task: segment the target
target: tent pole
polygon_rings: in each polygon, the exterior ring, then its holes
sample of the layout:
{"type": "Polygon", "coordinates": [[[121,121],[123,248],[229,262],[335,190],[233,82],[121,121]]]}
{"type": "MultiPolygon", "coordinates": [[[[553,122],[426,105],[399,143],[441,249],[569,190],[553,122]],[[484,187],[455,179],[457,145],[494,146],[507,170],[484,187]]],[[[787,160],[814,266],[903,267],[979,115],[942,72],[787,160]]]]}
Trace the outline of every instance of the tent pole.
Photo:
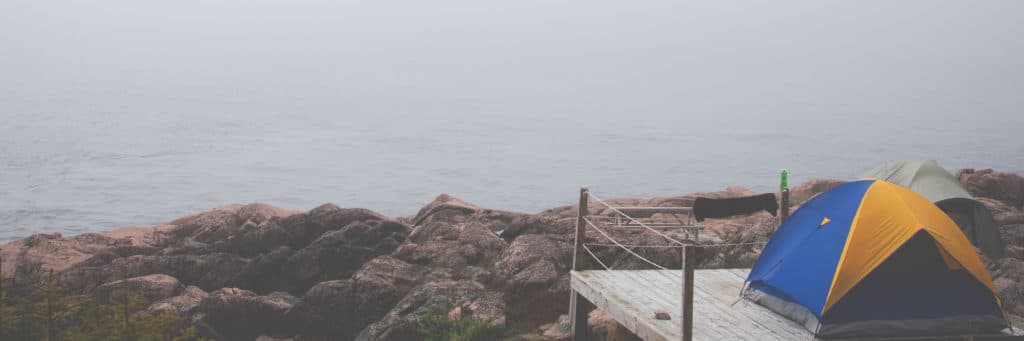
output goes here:
{"type": "Polygon", "coordinates": [[[787,187],[786,189],[781,190],[780,200],[779,215],[779,226],[776,226],[776,230],[790,215],[790,191],[787,187]]]}

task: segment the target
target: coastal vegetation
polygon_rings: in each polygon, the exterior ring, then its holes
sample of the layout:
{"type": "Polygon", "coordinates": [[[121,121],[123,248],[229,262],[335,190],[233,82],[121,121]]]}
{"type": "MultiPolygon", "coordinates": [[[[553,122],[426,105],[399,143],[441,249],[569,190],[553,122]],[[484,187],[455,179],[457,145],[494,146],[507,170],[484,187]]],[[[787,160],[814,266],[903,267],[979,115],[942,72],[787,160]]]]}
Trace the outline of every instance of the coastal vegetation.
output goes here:
{"type": "Polygon", "coordinates": [[[116,290],[106,302],[94,297],[79,295],[70,295],[55,282],[51,271],[40,288],[11,296],[4,287],[5,278],[0,273],[0,340],[22,340],[115,341],[126,340],[149,341],[173,341],[204,340],[197,336],[197,328],[189,325],[180,315],[170,312],[149,312],[144,309],[150,304],[141,293],[125,287],[116,290]]]}
{"type": "Polygon", "coordinates": [[[433,312],[429,312],[418,321],[419,330],[426,341],[478,341],[495,340],[501,338],[506,332],[506,328],[492,324],[488,321],[471,317],[463,317],[455,319],[433,312]]]}

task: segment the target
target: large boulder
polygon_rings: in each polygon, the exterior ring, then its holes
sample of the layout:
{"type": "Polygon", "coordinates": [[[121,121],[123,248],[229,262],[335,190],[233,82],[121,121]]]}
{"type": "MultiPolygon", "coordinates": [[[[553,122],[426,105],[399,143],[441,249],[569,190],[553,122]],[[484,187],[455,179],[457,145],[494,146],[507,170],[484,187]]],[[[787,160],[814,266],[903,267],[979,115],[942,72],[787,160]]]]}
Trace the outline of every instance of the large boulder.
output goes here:
{"type": "Polygon", "coordinates": [[[185,288],[176,278],[163,274],[155,274],[145,276],[130,278],[123,280],[107,283],[96,288],[94,295],[102,302],[109,302],[114,295],[124,295],[125,289],[130,293],[136,293],[145,298],[147,303],[154,302],[179,295],[183,292],[185,288]]]}
{"type": "Polygon", "coordinates": [[[1,265],[7,277],[17,277],[19,283],[27,285],[41,281],[46,273],[53,271],[60,285],[72,293],[86,293],[105,283],[120,279],[123,275],[140,276],[155,274],[168,274],[190,284],[196,284],[208,289],[215,289],[228,284],[247,261],[237,253],[216,251],[214,245],[223,249],[226,242],[241,240],[237,237],[244,232],[246,226],[265,225],[297,213],[263,204],[225,206],[197,214],[177,219],[169,223],[150,228],[136,227],[120,228],[105,234],[89,233],[66,238],[56,234],[40,234],[0,246],[1,265]]]}
{"type": "Polygon", "coordinates": [[[1024,221],[1019,222],[1002,224],[999,227],[1001,239],[1006,247],[1007,255],[1020,259],[1024,257],[1021,257],[1024,252],[1024,221]]]}
{"type": "Polygon", "coordinates": [[[548,339],[555,340],[570,340],[572,337],[571,322],[570,317],[566,314],[562,314],[554,322],[540,326],[538,329],[540,335],[548,339]]]}
{"type": "Polygon", "coordinates": [[[149,306],[146,310],[151,313],[164,313],[168,312],[177,314],[183,316],[191,316],[198,307],[202,300],[208,297],[208,293],[197,287],[193,286],[188,286],[177,296],[172,297],[157,301],[149,306]]]}
{"type": "Polygon", "coordinates": [[[511,308],[528,328],[553,319],[568,310],[569,285],[567,276],[572,260],[572,243],[565,235],[551,235],[528,234],[516,238],[500,255],[494,265],[495,275],[498,279],[499,284],[509,295],[511,308]]]}
{"type": "Polygon", "coordinates": [[[280,246],[275,249],[252,258],[248,261],[231,282],[235,286],[261,294],[277,291],[285,291],[294,294],[300,294],[308,287],[308,283],[296,283],[294,277],[286,275],[292,271],[288,268],[288,260],[295,253],[289,246],[280,246]]]}
{"type": "Polygon", "coordinates": [[[993,214],[1000,232],[1000,237],[1004,244],[1006,255],[1012,257],[1020,259],[1024,256],[1024,212],[1014,207],[1010,206],[1005,202],[989,198],[980,197],[976,199],[984,204],[993,214]]]}
{"type": "Polygon", "coordinates": [[[983,204],[993,215],[997,223],[1004,223],[1001,220],[1007,216],[1016,214],[1021,212],[1020,209],[1013,207],[1002,201],[990,198],[982,197],[976,197],[975,199],[983,204]]]}
{"type": "Polygon", "coordinates": [[[417,322],[428,313],[445,316],[451,319],[472,318],[484,321],[496,326],[505,326],[505,302],[503,293],[488,290],[482,285],[476,282],[464,281],[442,281],[427,283],[415,289],[398,303],[380,320],[368,326],[357,336],[355,340],[414,340],[423,338],[418,329],[417,322]]]}
{"type": "Polygon", "coordinates": [[[288,210],[260,203],[245,205],[225,205],[210,210],[176,219],[167,224],[178,227],[171,234],[180,237],[190,237],[198,241],[207,242],[220,241],[237,234],[240,229],[247,225],[257,225],[265,223],[274,218],[280,218],[299,213],[299,211],[288,210]]]}
{"type": "Polygon", "coordinates": [[[615,341],[640,341],[641,339],[630,332],[627,328],[623,326],[611,315],[598,309],[594,309],[588,316],[588,324],[590,335],[593,340],[615,341]]]}
{"type": "Polygon", "coordinates": [[[212,290],[231,285],[237,276],[249,261],[237,255],[225,253],[211,253],[202,255],[152,256],[135,256],[117,259],[105,268],[107,273],[116,274],[119,269],[124,268],[132,275],[142,275],[156,273],[165,273],[173,275],[186,284],[198,286],[206,290],[212,290]]]}
{"type": "Polygon", "coordinates": [[[1018,259],[1006,257],[995,261],[993,266],[990,267],[990,271],[1002,302],[1002,306],[1010,313],[1019,315],[1024,314],[1024,261],[1018,259]]]}
{"type": "Polygon", "coordinates": [[[90,254],[62,276],[69,288],[75,291],[89,290],[93,287],[119,277],[121,271],[133,276],[161,273],[171,274],[186,283],[211,290],[227,286],[235,286],[265,292],[277,290],[304,291],[317,280],[347,277],[365,261],[378,255],[390,253],[404,238],[408,228],[371,211],[360,209],[342,209],[330,204],[321,206],[307,213],[292,213],[264,205],[255,204],[235,207],[223,207],[171,222],[162,243],[165,247],[157,255],[155,251],[116,254],[114,245],[90,254]],[[301,278],[280,275],[284,273],[305,276],[301,278]],[[295,253],[292,244],[301,250],[295,253]],[[323,233],[343,230],[337,233],[323,233]]]}
{"type": "Polygon", "coordinates": [[[118,240],[121,245],[125,244],[136,247],[160,247],[166,240],[166,233],[176,227],[172,225],[163,224],[151,227],[133,226],[129,226],[117,228],[109,232],[103,234],[104,236],[118,240]]]}
{"type": "Polygon", "coordinates": [[[381,255],[390,254],[403,242],[408,234],[407,226],[391,220],[355,221],[337,230],[327,232],[304,248],[296,252],[288,258],[284,270],[291,275],[292,287],[299,287],[303,291],[319,281],[348,278],[367,261],[381,255]]]}
{"type": "Polygon", "coordinates": [[[415,239],[411,238],[399,247],[394,253],[395,257],[411,263],[449,269],[453,272],[461,272],[466,266],[485,264],[489,265],[505,245],[505,241],[483,226],[478,224],[466,223],[454,225],[440,224],[435,224],[420,226],[414,230],[415,239]],[[416,234],[416,230],[429,230],[423,233],[416,234]]]}
{"type": "Polygon", "coordinates": [[[237,243],[224,243],[240,254],[249,255],[260,252],[264,252],[284,245],[296,250],[302,249],[328,232],[341,229],[354,222],[388,221],[389,219],[378,213],[366,209],[356,208],[340,208],[333,204],[324,204],[308,212],[270,221],[269,223],[246,231],[239,237],[237,243]]]}
{"type": "Polygon", "coordinates": [[[363,262],[376,256],[389,253],[403,241],[409,230],[406,226],[372,211],[364,209],[345,209],[327,203],[302,214],[261,204],[251,205],[223,207],[173,221],[163,251],[156,257],[134,260],[150,266],[170,268],[185,274],[176,274],[182,281],[210,290],[226,286],[240,287],[262,293],[282,290],[300,294],[318,281],[349,277],[363,262]],[[201,273],[189,273],[194,268],[203,268],[201,273]],[[228,268],[219,269],[222,264],[228,268]]]}
{"type": "Polygon", "coordinates": [[[575,221],[571,221],[564,219],[559,220],[558,218],[551,216],[519,214],[513,217],[511,221],[504,225],[502,229],[495,231],[500,237],[508,241],[522,235],[533,234],[551,234],[570,235],[574,233],[575,229],[574,225],[575,221]]]}
{"type": "Polygon", "coordinates": [[[462,218],[484,209],[447,194],[441,194],[431,202],[419,210],[412,220],[414,227],[425,223],[428,218],[451,222],[458,222],[462,218]]]}
{"type": "Polygon", "coordinates": [[[254,340],[256,341],[293,341],[297,339],[293,337],[277,337],[266,335],[261,335],[254,340]]]}
{"type": "Polygon", "coordinates": [[[106,257],[97,257],[86,262],[82,262],[60,274],[58,278],[63,287],[72,292],[83,292],[105,283],[125,277],[135,277],[156,274],[167,274],[187,285],[195,285],[207,290],[213,290],[230,285],[249,261],[237,255],[223,253],[210,253],[198,255],[190,254],[166,255],[134,255],[120,258],[113,254],[106,257]]]}
{"type": "Polygon", "coordinates": [[[318,238],[326,232],[340,229],[355,221],[382,221],[388,218],[370,210],[355,208],[340,208],[333,204],[325,204],[304,213],[289,211],[259,204],[252,204],[231,209],[221,208],[170,222],[177,227],[167,233],[173,236],[169,246],[179,247],[184,243],[201,243],[209,245],[211,250],[236,254],[246,257],[252,257],[262,253],[268,252],[281,246],[288,246],[294,249],[300,249],[318,238]]]}
{"type": "Polygon", "coordinates": [[[494,232],[504,229],[501,222],[512,221],[514,217],[498,212],[476,208],[452,197],[442,195],[425,209],[414,220],[418,223],[409,235],[406,241],[392,254],[397,258],[410,263],[447,269],[452,273],[460,273],[468,266],[490,265],[507,243],[494,232]]]}
{"type": "MultiPolygon", "coordinates": [[[[471,222],[495,233],[507,237],[525,233],[544,233],[545,226],[548,221],[529,214],[481,208],[457,198],[446,194],[441,194],[433,201],[421,209],[412,219],[414,227],[428,226],[440,224],[454,225],[471,222]]],[[[429,233],[430,229],[424,229],[420,232],[413,233],[429,233]]]]}
{"type": "Polygon", "coordinates": [[[23,282],[36,282],[42,280],[44,275],[51,271],[59,273],[88,260],[97,254],[119,245],[131,245],[130,240],[121,240],[94,233],[88,233],[66,238],[57,233],[51,234],[34,234],[24,239],[16,240],[0,246],[0,253],[2,272],[8,277],[14,277],[23,282]]]}
{"type": "Polygon", "coordinates": [[[286,314],[298,300],[286,293],[276,292],[266,296],[261,296],[246,290],[235,288],[222,288],[211,293],[201,301],[197,310],[198,322],[212,328],[218,336],[231,340],[251,340],[262,334],[268,334],[275,335],[289,329],[285,322],[286,314]]]}
{"type": "Polygon", "coordinates": [[[976,197],[986,197],[1002,201],[1015,208],[1021,208],[1024,204],[1024,178],[1017,174],[1000,172],[989,169],[976,170],[972,169],[960,169],[956,175],[961,183],[968,191],[972,195],[976,197]]]}
{"type": "Polygon", "coordinates": [[[350,279],[336,280],[321,282],[310,288],[290,312],[288,318],[297,330],[308,336],[342,339],[350,339],[363,328],[382,317],[414,287],[419,284],[425,273],[424,268],[387,256],[382,256],[369,261],[350,279]]]}

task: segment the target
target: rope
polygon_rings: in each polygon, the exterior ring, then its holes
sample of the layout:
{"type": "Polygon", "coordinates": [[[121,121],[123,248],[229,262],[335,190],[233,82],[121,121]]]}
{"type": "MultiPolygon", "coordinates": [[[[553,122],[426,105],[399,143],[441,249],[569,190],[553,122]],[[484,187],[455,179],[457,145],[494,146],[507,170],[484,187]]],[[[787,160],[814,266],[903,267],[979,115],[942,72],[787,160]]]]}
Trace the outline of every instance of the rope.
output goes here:
{"type": "MultiPolygon", "coordinates": [[[[709,244],[694,244],[690,246],[697,247],[713,247],[736,246],[765,245],[768,242],[748,242],[746,243],[731,243],[709,244]]],[[[681,248],[685,246],[677,245],[640,245],[635,244],[631,245],[622,245],[630,248],[681,248]]],[[[616,244],[596,243],[586,243],[586,245],[595,246],[608,247],[617,246],[621,246],[616,244]]]]}
{"type": "MultiPolygon", "coordinates": [[[[647,198],[653,198],[658,196],[659,194],[655,192],[643,193],[632,193],[613,191],[608,191],[602,190],[602,193],[607,194],[614,198],[611,200],[632,200],[641,201],[647,198]]],[[[589,184],[593,187],[597,187],[597,184],[589,184]]]]}
{"type": "Polygon", "coordinates": [[[654,266],[662,270],[670,270],[653,262],[636,253],[622,244],[615,240],[585,217],[582,217],[584,221],[598,232],[607,239],[631,254],[653,266],[654,266]]]}
{"type": "Polygon", "coordinates": [[[695,246],[705,247],[709,247],[730,246],[738,246],[759,245],[763,245],[767,243],[768,242],[748,242],[744,243],[732,243],[710,244],[703,244],[697,245],[695,246]]]}
{"type": "MultiPolygon", "coordinates": [[[[615,230],[629,231],[638,230],[645,230],[646,228],[634,225],[624,225],[620,226],[613,226],[615,230]]],[[[699,226],[685,226],[675,225],[677,226],[663,227],[659,227],[665,229],[677,229],[675,228],[684,229],[703,229],[699,226]]]]}
{"type": "Polygon", "coordinates": [[[594,260],[595,260],[606,270],[611,270],[611,268],[606,265],[597,257],[595,253],[592,252],[586,244],[582,244],[583,249],[592,256],[594,260]]]}
{"type": "Polygon", "coordinates": [[[630,216],[625,214],[616,208],[612,206],[598,197],[592,193],[588,191],[589,196],[615,212],[625,217],[631,221],[668,240],[677,244],[685,246],[685,244],[677,240],[666,235],[665,234],[650,227],[630,216]]]}
{"type": "MultiPolygon", "coordinates": [[[[630,248],[657,248],[661,247],[668,248],[681,248],[684,246],[674,245],[623,245],[630,248]]],[[[615,244],[591,243],[587,243],[586,245],[597,246],[608,247],[619,246],[615,244]]]]}

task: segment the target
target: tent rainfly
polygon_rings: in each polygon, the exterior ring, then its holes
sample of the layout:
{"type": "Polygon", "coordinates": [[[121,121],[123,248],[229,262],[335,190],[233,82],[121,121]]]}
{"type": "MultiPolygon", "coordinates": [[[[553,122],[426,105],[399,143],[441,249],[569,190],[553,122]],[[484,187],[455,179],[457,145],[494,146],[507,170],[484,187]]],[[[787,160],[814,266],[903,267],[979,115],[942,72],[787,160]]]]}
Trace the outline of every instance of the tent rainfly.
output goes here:
{"type": "Polygon", "coordinates": [[[972,197],[955,177],[932,160],[899,160],[883,164],[867,172],[863,177],[883,180],[904,186],[926,197],[942,209],[960,228],[970,241],[990,258],[1000,258],[1004,256],[1004,248],[998,227],[991,212],[983,204],[972,197]]]}
{"type": "Polygon", "coordinates": [[[815,197],[804,204],[784,222],[766,245],[749,275],[744,296],[780,314],[801,323],[819,337],[879,337],[957,335],[997,333],[1008,326],[991,277],[971,243],[952,220],[928,199],[902,186],[879,180],[861,180],[838,186],[815,197]]]}

